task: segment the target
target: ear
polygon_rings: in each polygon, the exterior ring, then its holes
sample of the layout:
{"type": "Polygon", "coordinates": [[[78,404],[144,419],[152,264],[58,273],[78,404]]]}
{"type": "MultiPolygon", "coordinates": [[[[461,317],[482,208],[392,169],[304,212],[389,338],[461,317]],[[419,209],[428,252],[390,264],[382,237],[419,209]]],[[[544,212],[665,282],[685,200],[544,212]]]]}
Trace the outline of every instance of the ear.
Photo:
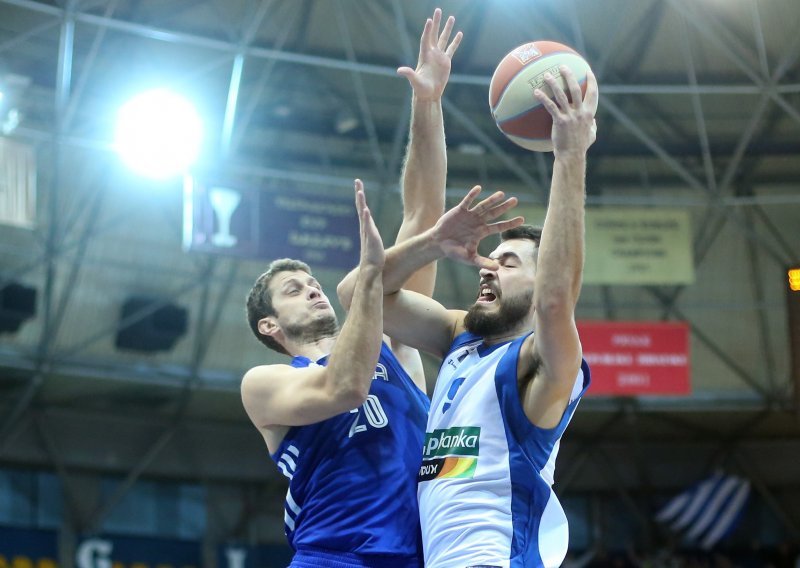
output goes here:
{"type": "Polygon", "coordinates": [[[258,331],[263,335],[269,336],[275,338],[280,331],[280,327],[277,322],[276,318],[273,316],[268,316],[258,321],[258,331]]]}

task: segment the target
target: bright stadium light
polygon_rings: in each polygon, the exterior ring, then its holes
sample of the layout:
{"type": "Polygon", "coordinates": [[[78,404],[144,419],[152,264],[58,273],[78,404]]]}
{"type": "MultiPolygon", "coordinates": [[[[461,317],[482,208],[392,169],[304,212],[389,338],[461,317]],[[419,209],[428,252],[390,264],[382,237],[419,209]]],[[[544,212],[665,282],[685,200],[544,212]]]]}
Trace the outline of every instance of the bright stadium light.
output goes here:
{"type": "Polygon", "coordinates": [[[191,102],[179,95],[166,89],[155,89],[141,93],[126,103],[119,111],[115,135],[115,148],[125,163],[134,170],[146,176],[161,179],[183,173],[194,163],[199,153],[202,137],[202,124],[199,116],[191,102]]]}

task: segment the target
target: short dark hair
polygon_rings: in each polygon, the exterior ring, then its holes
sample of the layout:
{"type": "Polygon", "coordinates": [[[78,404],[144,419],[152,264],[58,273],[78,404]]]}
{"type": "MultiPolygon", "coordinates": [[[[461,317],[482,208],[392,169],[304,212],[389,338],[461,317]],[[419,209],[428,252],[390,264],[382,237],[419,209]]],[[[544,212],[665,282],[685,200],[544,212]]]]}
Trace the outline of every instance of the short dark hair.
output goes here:
{"type": "Polygon", "coordinates": [[[306,263],[293,259],[285,258],[272,261],[266,271],[258,277],[248,295],[246,305],[248,322],[253,333],[260,342],[271,349],[284,354],[289,354],[274,338],[261,334],[258,329],[258,322],[263,318],[278,314],[273,305],[269,285],[274,277],[280,272],[295,271],[302,271],[311,274],[311,269],[306,263]]]}
{"type": "Polygon", "coordinates": [[[538,260],[538,250],[540,245],[542,233],[542,228],[538,226],[528,225],[521,225],[519,226],[500,233],[500,238],[501,242],[514,239],[521,239],[533,241],[535,246],[534,253],[534,261],[538,260]]]}
{"type": "Polygon", "coordinates": [[[537,226],[529,225],[521,225],[503,232],[500,235],[501,242],[504,241],[514,239],[525,239],[534,241],[537,247],[540,245],[542,233],[542,228],[537,226]]]}

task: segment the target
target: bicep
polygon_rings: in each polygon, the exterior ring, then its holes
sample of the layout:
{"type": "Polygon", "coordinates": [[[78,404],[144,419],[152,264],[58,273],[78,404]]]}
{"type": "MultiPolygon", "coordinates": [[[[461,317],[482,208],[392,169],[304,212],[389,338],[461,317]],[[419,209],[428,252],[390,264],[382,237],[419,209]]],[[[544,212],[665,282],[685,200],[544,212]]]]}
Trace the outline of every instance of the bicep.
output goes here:
{"type": "Polygon", "coordinates": [[[402,289],[396,293],[384,296],[384,332],[395,340],[405,345],[439,356],[443,355],[449,347],[454,336],[454,331],[463,319],[463,312],[448,310],[436,301],[424,295],[402,289]]]}
{"type": "Polygon", "coordinates": [[[254,367],[244,377],[241,388],[243,404],[251,420],[259,429],[277,425],[286,426],[297,426],[311,424],[329,418],[358,406],[358,402],[345,397],[337,397],[328,386],[326,367],[313,366],[300,369],[284,365],[254,367]]]}

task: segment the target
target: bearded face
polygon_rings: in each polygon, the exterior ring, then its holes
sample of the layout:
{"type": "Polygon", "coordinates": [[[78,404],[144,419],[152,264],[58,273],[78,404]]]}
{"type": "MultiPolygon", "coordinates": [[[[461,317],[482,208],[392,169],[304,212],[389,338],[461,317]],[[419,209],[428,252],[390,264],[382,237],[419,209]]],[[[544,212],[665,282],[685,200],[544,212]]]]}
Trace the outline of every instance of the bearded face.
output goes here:
{"type": "Polygon", "coordinates": [[[286,324],[283,329],[286,339],[297,343],[312,343],[325,338],[334,337],[339,333],[339,323],[334,312],[329,314],[323,314],[310,321],[300,324],[286,324]]]}
{"type": "Polygon", "coordinates": [[[488,309],[484,303],[478,302],[472,305],[465,316],[464,324],[468,332],[484,337],[501,336],[512,331],[528,317],[531,308],[533,299],[533,291],[532,289],[514,297],[502,298],[495,298],[492,303],[498,305],[493,309],[488,309]]]}

